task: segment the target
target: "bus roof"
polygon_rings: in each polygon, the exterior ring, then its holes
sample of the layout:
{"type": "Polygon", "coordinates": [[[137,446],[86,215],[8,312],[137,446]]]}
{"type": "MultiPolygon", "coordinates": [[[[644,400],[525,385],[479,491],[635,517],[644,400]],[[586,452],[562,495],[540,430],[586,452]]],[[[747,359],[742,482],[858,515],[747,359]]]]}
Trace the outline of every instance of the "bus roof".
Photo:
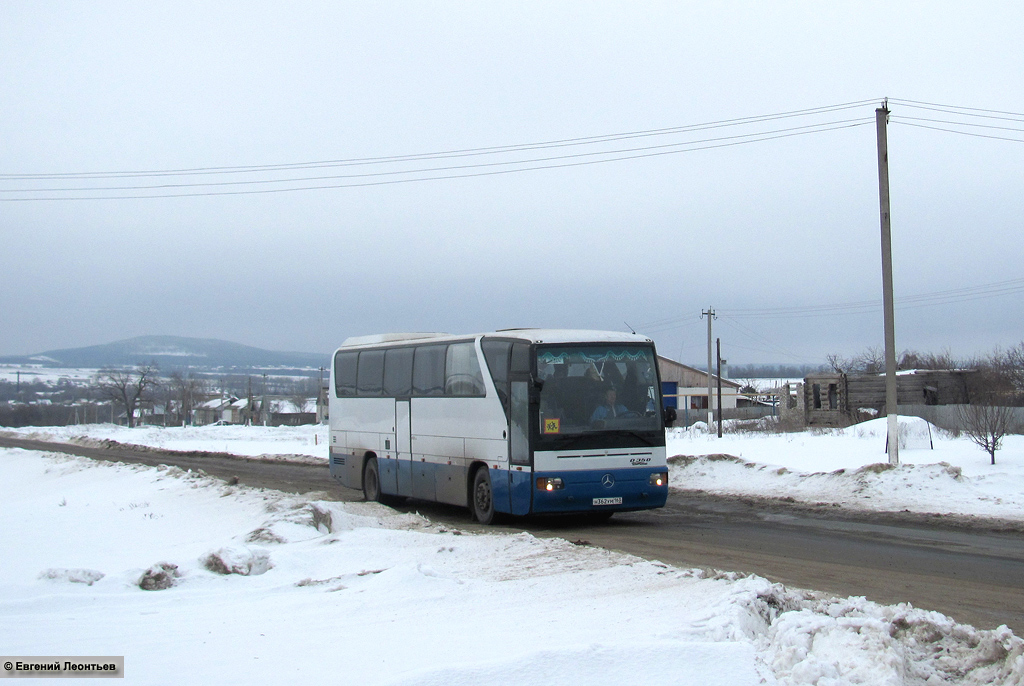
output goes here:
{"type": "Polygon", "coordinates": [[[611,343],[652,343],[651,338],[642,335],[622,332],[573,329],[514,328],[516,329],[503,329],[492,332],[457,335],[441,333],[392,333],[350,337],[343,342],[342,348],[370,346],[388,343],[437,339],[440,343],[443,339],[456,340],[474,339],[480,336],[521,339],[536,343],[574,343],[578,342],[611,343]]]}

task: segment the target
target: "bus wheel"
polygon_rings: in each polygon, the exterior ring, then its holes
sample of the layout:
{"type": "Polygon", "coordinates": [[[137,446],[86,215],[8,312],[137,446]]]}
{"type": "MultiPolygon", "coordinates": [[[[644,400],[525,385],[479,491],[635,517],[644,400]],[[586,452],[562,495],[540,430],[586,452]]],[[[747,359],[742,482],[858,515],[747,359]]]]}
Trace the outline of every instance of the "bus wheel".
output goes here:
{"type": "Polygon", "coordinates": [[[379,473],[376,459],[372,458],[368,460],[364,469],[363,480],[363,487],[364,499],[367,501],[374,501],[379,502],[382,500],[381,495],[379,473]]]}
{"type": "Polygon", "coordinates": [[[494,504],[488,467],[484,466],[475,471],[472,495],[472,509],[474,518],[481,524],[490,524],[494,518],[494,504]]]}

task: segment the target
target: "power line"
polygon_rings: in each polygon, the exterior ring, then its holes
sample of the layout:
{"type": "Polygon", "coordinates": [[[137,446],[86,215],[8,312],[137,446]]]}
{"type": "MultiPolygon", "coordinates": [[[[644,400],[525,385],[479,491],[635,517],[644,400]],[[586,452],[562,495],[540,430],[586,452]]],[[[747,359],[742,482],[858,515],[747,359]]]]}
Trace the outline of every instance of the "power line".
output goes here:
{"type": "MultiPolygon", "coordinates": [[[[1013,131],[1024,133],[1024,129],[1014,127],[991,125],[993,124],[982,124],[949,120],[920,117],[910,117],[899,115],[890,115],[890,121],[921,121],[933,123],[939,123],[959,126],[1000,130],[1013,131]]],[[[1024,119],[1019,123],[1024,124],[1024,119]]]]}
{"type": "MultiPolygon", "coordinates": [[[[741,319],[777,319],[864,314],[879,311],[883,302],[879,299],[842,303],[774,308],[722,309],[717,311],[721,316],[736,322],[741,319]]],[[[987,284],[918,294],[896,298],[895,302],[898,309],[902,310],[943,305],[1004,296],[1024,292],[1024,278],[1020,278],[987,284]]],[[[697,324],[700,318],[688,317],[668,318],[638,326],[636,330],[651,333],[697,324]]]]}
{"type": "MultiPolygon", "coordinates": [[[[861,107],[876,100],[861,100],[803,109],[678,126],[548,140],[539,142],[447,150],[427,153],[240,166],[214,166],[174,169],[34,174],[24,173],[0,174],[0,183],[43,181],[98,181],[108,179],[142,179],[253,175],[275,175],[268,178],[246,178],[217,181],[209,180],[121,185],[58,185],[34,188],[0,187],[0,202],[122,200],[287,193],[450,180],[586,166],[736,146],[866,125],[871,118],[855,118],[821,121],[805,125],[655,144],[544,155],[531,154],[541,151],[603,146],[625,141],[696,133],[731,127],[753,126],[802,117],[819,117],[861,107]],[[291,175],[299,171],[369,166],[386,167],[382,170],[343,174],[291,175]],[[473,162],[472,158],[520,156],[520,158],[473,162]],[[429,162],[465,160],[464,164],[430,165],[429,162]],[[413,164],[413,168],[385,168],[413,164]]],[[[894,121],[903,125],[982,138],[1022,143],[1024,139],[969,131],[949,127],[968,127],[1024,133],[1023,128],[923,117],[894,116],[894,121]]],[[[1024,124],[1024,114],[1004,111],[891,98],[892,102],[908,108],[939,112],[956,117],[1009,121],[1024,124]]]]}
{"type": "Polygon", "coordinates": [[[999,118],[992,115],[1006,115],[1020,119],[1024,119],[1024,113],[951,105],[910,100],[895,98],[888,98],[888,102],[901,104],[905,106],[920,109],[943,111],[950,113],[968,116],[991,118],[999,118]]]}
{"type": "Polygon", "coordinates": [[[337,175],[212,182],[171,183],[152,185],[100,187],[67,187],[12,189],[0,189],[1,193],[111,191],[148,190],[206,187],[240,186],[285,183],[300,183],[329,180],[371,178],[436,172],[461,171],[469,169],[488,168],[531,163],[554,162],[564,160],[686,147],[698,144],[747,139],[759,140],[769,133],[806,132],[811,133],[830,124],[842,125],[864,120],[862,118],[808,125],[768,132],[761,132],[681,142],[604,151],[596,151],[518,160],[436,167],[408,170],[399,170],[337,175]]]}
{"type": "Polygon", "coordinates": [[[871,119],[854,119],[772,131],[671,144],[610,151],[586,153],[518,161],[375,173],[360,175],[348,175],[292,179],[257,180],[192,184],[171,184],[143,187],[87,188],[75,189],[11,189],[3,192],[72,192],[114,190],[156,190],[183,187],[213,187],[227,185],[246,185],[272,183],[297,183],[310,180],[326,180],[336,178],[359,178],[406,174],[421,174],[430,172],[480,168],[516,164],[529,164],[554,160],[563,160],[604,155],[614,155],[605,158],[466,173],[425,176],[335,184],[277,188],[171,193],[112,195],[37,197],[0,197],[0,202],[24,202],[58,200],[118,200],[262,194],[388,185],[429,181],[457,179],[593,165],[735,146],[857,127],[870,123],[871,119]]]}
{"type": "MultiPolygon", "coordinates": [[[[1014,294],[1024,291],[1024,279],[1014,279],[994,283],[900,297],[895,300],[900,309],[942,305],[1014,294]]],[[[882,305],[881,300],[865,301],[828,305],[752,310],[728,310],[728,316],[742,318],[778,318],[820,316],[832,316],[844,314],[857,314],[878,310],[882,305]]]]}
{"type": "Polygon", "coordinates": [[[771,350],[763,350],[760,352],[773,352],[784,355],[796,360],[802,360],[801,356],[795,354],[770,340],[766,337],[741,324],[733,317],[727,314],[723,314],[724,323],[760,340],[771,348],[771,350]]]}
{"type": "Polygon", "coordinates": [[[670,135],[710,129],[761,123],[796,117],[831,113],[862,106],[875,100],[865,100],[854,102],[761,115],[728,119],[696,124],[591,136],[560,139],[530,143],[483,147],[400,155],[312,161],[263,165],[225,166],[200,167],[183,169],[53,173],[43,174],[0,174],[0,180],[28,180],[86,178],[117,178],[246,173],[299,169],[378,164],[497,154],[560,147],[588,145],[645,137],[670,135]]]}
{"type": "Polygon", "coordinates": [[[1004,136],[989,135],[939,127],[905,122],[901,122],[897,120],[896,123],[900,123],[904,126],[926,129],[957,134],[959,135],[1012,142],[1024,142],[1024,139],[1013,138],[1004,136]]]}

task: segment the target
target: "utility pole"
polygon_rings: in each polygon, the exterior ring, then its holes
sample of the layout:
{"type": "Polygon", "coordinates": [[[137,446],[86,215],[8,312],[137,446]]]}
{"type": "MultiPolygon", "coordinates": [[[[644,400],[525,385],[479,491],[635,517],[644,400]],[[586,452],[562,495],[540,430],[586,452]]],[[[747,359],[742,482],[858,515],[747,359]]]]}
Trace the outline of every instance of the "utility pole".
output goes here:
{"type": "Polygon", "coordinates": [[[897,392],[894,321],[894,305],[892,271],[889,184],[888,171],[887,142],[887,120],[889,113],[886,99],[880,108],[876,108],[876,124],[878,159],[880,211],[885,351],[886,371],[887,448],[889,464],[899,465],[898,449],[897,392]]]}
{"type": "Polygon", "coordinates": [[[708,392],[707,396],[708,410],[707,416],[709,430],[714,420],[712,402],[713,387],[712,376],[712,321],[715,317],[715,311],[709,307],[707,311],[702,311],[701,318],[707,316],[708,320],[707,345],[707,373],[708,385],[707,383],[708,392]]]}
{"type": "Polygon", "coordinates": [[[722,438],[722,424],[723,420],[722,411],[722,373],[721,368],[722,364],[721,351],[721,345],[720,338],[716,338],[716,355],[717,369],[716,373],[717,379],[717,408],[718,416],[717,437],[722,438]]]}
{"type": "Polygon", "coordinates": [[[261,406],[261,413],[263,421],[263,426],[267,426],[268,415],[267,394],[266,383],[267,379],[267,375],[265,372],[263,375],[263,396],[261,406]]]}

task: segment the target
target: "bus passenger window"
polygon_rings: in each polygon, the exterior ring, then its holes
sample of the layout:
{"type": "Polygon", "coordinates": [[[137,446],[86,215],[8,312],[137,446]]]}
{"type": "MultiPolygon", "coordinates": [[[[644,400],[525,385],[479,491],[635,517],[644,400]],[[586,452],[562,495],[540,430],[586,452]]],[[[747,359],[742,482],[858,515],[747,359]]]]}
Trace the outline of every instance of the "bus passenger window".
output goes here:
{"type": "Polygon", "coordinates": [[[358,396],[380,396],[382,392],[382,384],[385,350],[369,350],[359,353],[358,370],[358,396]]]}
{"type": "Polygon", "coordinates": [[[467,397],[481,396],[485,394],[482,374],[478,360],[475,345],[471,342],[452,344],[448,346],[446,364],[445,395],[467,397]]]}
{"type": "Polygon", "coordinates": [[[415,348],[408,347],[404,348],[395,348],[387,350],[385,358],[384,379],[384,395],[391,397],[407,397],[411,395],[412,387],[413,352],[415,348]]]}
{"type": "Polygon", "coordinates": [[[446,345],[425,345],[415,347],[413,367],[413,394],[417,396],[444,396],[446,345]]]}
{"type": "Polygon", "coordinates": [[[335,393],[337,397],[352,396],[356,395],[357,364],[358,352],[338,352],[335,357],[335,393]]]}

